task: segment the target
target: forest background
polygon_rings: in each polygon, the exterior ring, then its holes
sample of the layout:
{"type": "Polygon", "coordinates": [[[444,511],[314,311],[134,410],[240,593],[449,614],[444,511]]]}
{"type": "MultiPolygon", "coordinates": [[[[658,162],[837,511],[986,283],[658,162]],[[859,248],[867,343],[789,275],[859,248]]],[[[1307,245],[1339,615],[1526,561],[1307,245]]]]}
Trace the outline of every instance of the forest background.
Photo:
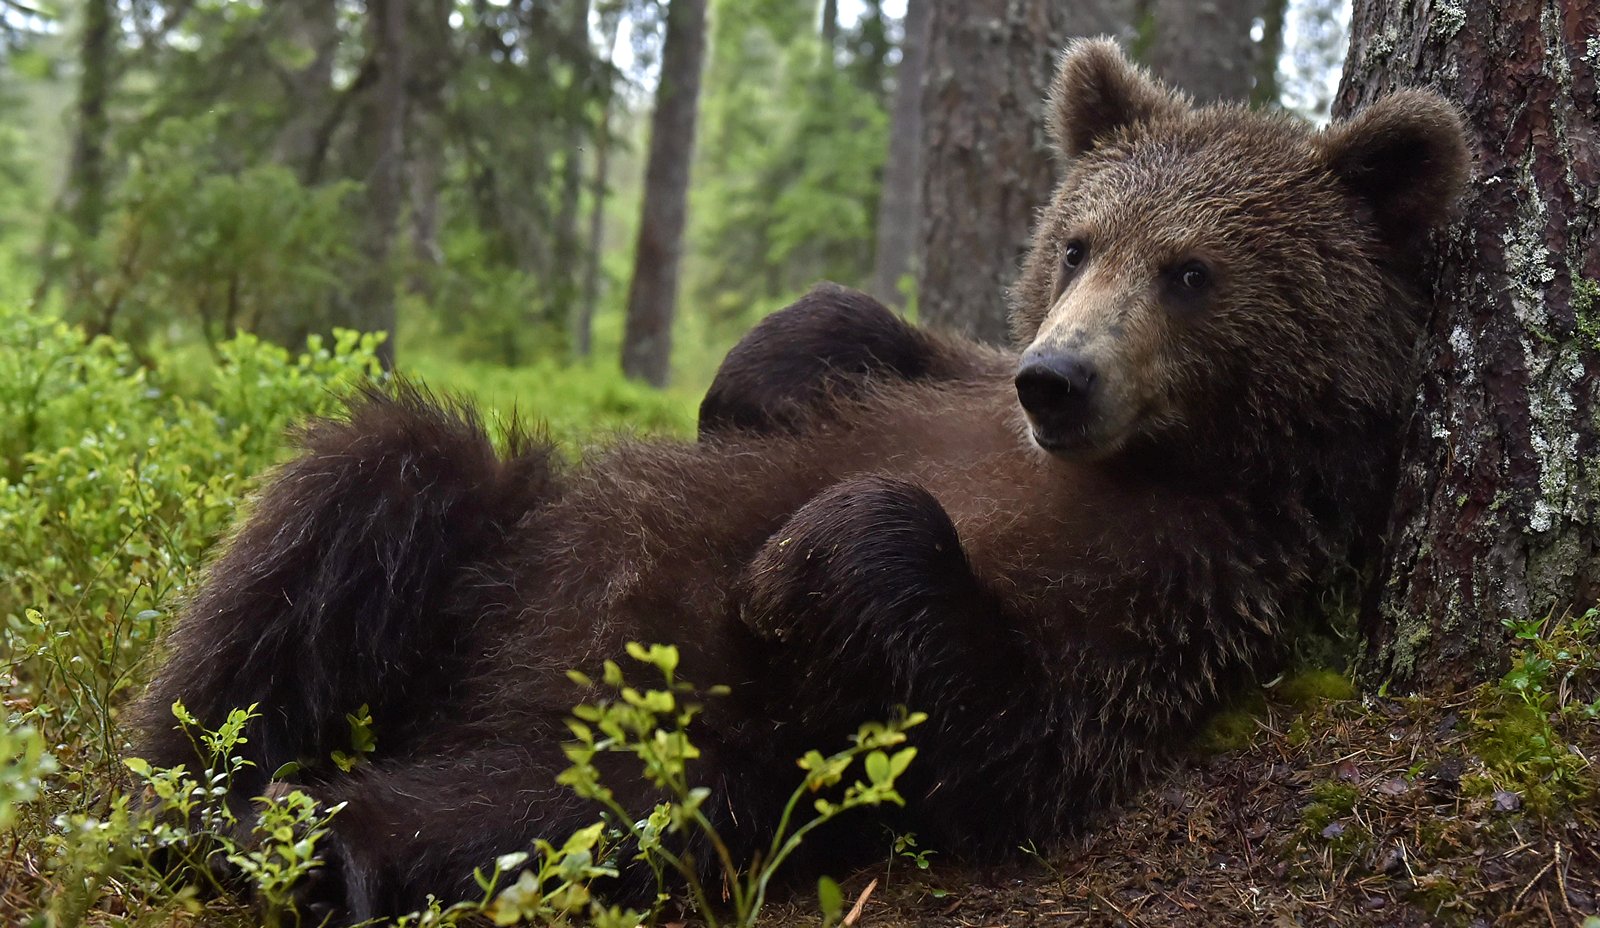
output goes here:
{"type": "MultiPolygon", "coordinates": [[[[941,102],[924,87],[929,44],[989,15],[978,3],[934,23],[929,2],[860,2],[653,0],[376,0],[366,4],[333,0],[100,0],[47,4],[0,1],[0,298],[119,337],[142,352],[204,350],[243,330],[291,347],[338,326],[392,332],[383,354],[420,374],[455,382],[445,365],[589,367],[695,392],[739,333],[822,278],[865,288],[898,305],[915,304],[919,282],[969,278],[1000,296],[993,274],[950,246],[925,248],[925,178],[923,111],[941,102]],[[659,109],[659,145],[650,149],[651,114],[659,109]]],[[[1115,33],[1151,65],[1204,98],[1244,98],[1326,119],[1347,37],[1348,5],[1334,0],[1239,0],[1203,4],[1102,2],[1034,27],[1032,62],[1078,33],[1115,33]]],[[[1034,147],[1022,169],[980,149],[970,153],[999,189],[1007,172],[1038,173],[1043,139],[1022,139],[1034,147]]],[[[977,83],[986,61],[938,61],[937,83],[977,83]]],[[[965,305],[948,315],[996,318],[995,306],[965,305]]],[[[994,337],[993,324],[952,321],[994,337]]],[[[1025,241],[1026,217],[1005,243],[1025,241]]]]}

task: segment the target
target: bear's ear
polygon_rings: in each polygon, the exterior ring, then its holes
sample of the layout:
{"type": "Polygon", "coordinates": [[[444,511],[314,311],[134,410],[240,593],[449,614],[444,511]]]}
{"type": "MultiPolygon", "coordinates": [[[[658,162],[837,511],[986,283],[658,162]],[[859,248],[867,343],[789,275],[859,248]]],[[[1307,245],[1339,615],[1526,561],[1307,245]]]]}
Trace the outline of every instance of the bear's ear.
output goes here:
{"type": "Polygon", "coordinates": [[[1048,100],[1049,129],[1059,152],[1070,160],[1091,150],[1118,129],[1160,116],[1182,112],[1188,105],[1186,100],[1128,61],[1115,41],[1107,38],[1073,40],[1062,53],[1048,100]]]}
{"type": "Polygon", "coordinates": [[[1370,105],[1349,120],[1324,130],[1320,142],[1327,166],[1339,181],[1368,207],[1382,234],[1393,244],[1409,244],[1446,220],[1469,178],[1472,164],[1463,119],[1458,109],[1433,91],[1401,90],[1370,105]]]}

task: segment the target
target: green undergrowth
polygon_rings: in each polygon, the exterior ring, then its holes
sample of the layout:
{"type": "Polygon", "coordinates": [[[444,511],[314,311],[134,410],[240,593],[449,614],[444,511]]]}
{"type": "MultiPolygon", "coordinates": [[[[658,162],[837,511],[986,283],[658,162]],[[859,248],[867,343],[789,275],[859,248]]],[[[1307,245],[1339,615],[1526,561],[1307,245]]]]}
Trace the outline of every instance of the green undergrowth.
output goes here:
{"type": "MultiPolygon", "coordinates": [[[[242,706],[219,731],[204,731],[177,705],[177,722],[192,734],[207,769],[155,768],[129,756],[118,713],[148,674],[159,634],[267,471],[291,452],[284,438],[292,422],[336,413],[357,383],[386,380],[375,359],[376,339],[345,332],[294,353],[247,336],[206,348],[144,357],[112,338],[92,338],[47,316],[0,308],[0,712],[0,924],[48,928],[80,926],[298,924],[292,887],[322,865],[318,843],[340,814],[294,788],[294,768],[248,811],[220,801],[240,762],[233,756],[252,708],[242,706]],[[232,900],[242,886],[254,901],[250,908],[232,900]]],[[[691,775],[698,752],[688,734],[701,695],[673,677],[675,650],[641,646],[633,655],[665,678],[654,687],[628,686],[612,664],[575,720],[568,784],[597,805],[594,825],[487,863],[475,899],[439,901],[405,921],[411,924],[579,924],[632,926],[655,915],[600,906],[588,887],[630,865],[647,866],[662,876],[662,906],[669,881],[699,920],[713,924],[722,913],[747,926],[761,909],[772,874],[818,824],[855,807],[900,801],[893,784],[914,753],[901,742],[918,715],[865,725],[837,751],[814,751],[798,760],[796,792],[771,848],[756,861],[719,858],[719,885],[702,888],[690,876],[699,866],[676,849],[698,832],[697,845],[722,846],[699,807],[708,797],[691,775]],[[667,799],[654,809],[613,809],[592,761],[606,753],[631,754],[667,799]]],[[[402,373],[437,393],[474,400],[496,433],[515,418],[544,428],[577,457],[584,443],[619,432],[693,434],[694,405],[680,394],[639,388],[606,368],[536,365],[518,370],[421,358],[402,373]]],[[[346,768],[363,763],[381,739],[383,721],[351,706],[352,744],[329,760],[346,768]]],[[[826,918],[840,918],[839,887],[827,880],[818,888],[826,918]]]]}

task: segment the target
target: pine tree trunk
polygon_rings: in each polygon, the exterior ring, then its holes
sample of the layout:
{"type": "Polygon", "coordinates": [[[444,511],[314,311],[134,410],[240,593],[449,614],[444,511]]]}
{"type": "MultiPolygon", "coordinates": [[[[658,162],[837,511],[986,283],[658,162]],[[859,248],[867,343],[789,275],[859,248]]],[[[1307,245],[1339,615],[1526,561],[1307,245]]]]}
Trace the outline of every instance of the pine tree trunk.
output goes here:
{"type": "Polygon", "coordinates": [[[593,317],[600,296],[605,233],[605,210],[609,192],[610,152],[615,91],[614,55],[618,33],[617,22],[613,19],[603,26],[604,67],[606,72],[599,123],[597,127],[588,232],[588,246],[585,254],[582,292],[575,308],[573,323],[573,347],[576,357],[587,358],[592,352],[593,317]]]}
{"type": "Polygon", "coordinates": [[[376,68],[376,79],[362,101],[357,137],[359,153],[356,164],[364,184],[364,207],[360,277],[354,289],[352,326],[363,331],[389,333],[378,353],[385,368],[392,367],[395,358],[396,286],[390,259],[399,224],[404,192],[405,136],[407,73],[405,0],[367,0],[368,33],[376,68]]]}
{"type": "Polygon", "coordinates": [[[312,172],[319,155],[322,127],[335,98],[333,83],[334,63],[339,44],[338,13],[337,0],[292,0],[286,3],[283,17],[286,40],[310,52],[310,61],[302,68],[284,73],[287,95],[287,118],[274,143],[273,159],[297,173],[303,183],[314,183],[312,172]]]}
{"type": "Polygon", "coordinates": [[[668,12],[660,79],[653,116],[643,201],[622,351],[622,367],[626,376],[664,387],[670,376],[671,328],[675,310],[702,63],[705,46],[706,0],[672,0],[668,12]]]}
{"type": "Polygon", "coordinates": [[[1043,0],[971,0],[971,2],[933,2],[922,106],[925,155],[918,304],[921,320],[998,344],[1008,339],[1005,291],[1017,275],[1037,209],[1047,201],[1055,179],[1044,128],[1042,104],[1059,50],[1069,37],[1119,31],[1130,15],[1124,0],[1066,3],[1043,0]]]}
{"type": "Polygon", "coordinates": [[[1151,11],[1154,30],[1148,54],[1151,71],[1193,96],[1199,102],[1248,100],[1252,95],[1258,50],[1251,36],[1252,22],[1265,11],[1263,0],[1154,0],[1151,11]]]}
{"type": "Polygon", "coordinates": [[[1254,81],[1249,100],[1255,105],[1274,105],[1280,103],[1281,89],[1279,78],[1279,65],[1284,49],[1284,37],[1289,0],[1265,0],[1262,16],[1262,38],[1255,48],[1254,67],[1254,81]]]}
{"type": "Polygon", "coordinates": [[[91,238],[98,234],[104,213],[106,192],[105,149],[108,126],[108,102],[114,29],[112,0],[90,0],[83,7],[84,15],[79,50],[80,73],[76,103],[76,124],[66,189],[65,213],[81,237],[91,238]]]}
{"type": "Polygon", "coordinates": [[[1600,35],[1600,5],[1556,0],[1467,0],[1449,5],[1355,0],[1350,55],[1335,112],[1348,113],[1396,86],[1431,84],[1462,105],[1473,131],[1479,160],[1475,185],[1458,222],[1441,239],[1430,275],[1436,292],[1427,336],[1420,350],[1420,404],[1403,448],[1396,496],[1376,586],[1365,613],[1368,679],[1404,689],[1461,685],[1498,670],[1507,650],[1502,620],[1529,620],[1594,603],[1600,586],[1600,279],[1600,111],[1595,36],[1600,35]]]}
{"type": "Polygon", "coordinates": [[[568,41],[573,60],[569,64],[570,79],[566,89],[569,99],[569,125],[563,157],[561,193],[555,228],[555,249],[554,286],[547,288],[551,304],[548,319],[571,318],[579,296],[581,265],[580,199],[583,185],[583,153],[586,142],[594,133],[576,114],[587,112],[582,100],[588,92],[588,71],[592,66],[589,33],[590,0],[574,0],[569,10],[568,41]]]}
{"type": "Polygon", "coordinates": [[[896,68],[888,152],[877,219],[873,280],[874,295],[889,304],[900,308],[905,303],[899,281],[913,270],[923,169],[922,95],[927,56],[928,30],[931,0],[907,0],[900,61],[896,68]]]}

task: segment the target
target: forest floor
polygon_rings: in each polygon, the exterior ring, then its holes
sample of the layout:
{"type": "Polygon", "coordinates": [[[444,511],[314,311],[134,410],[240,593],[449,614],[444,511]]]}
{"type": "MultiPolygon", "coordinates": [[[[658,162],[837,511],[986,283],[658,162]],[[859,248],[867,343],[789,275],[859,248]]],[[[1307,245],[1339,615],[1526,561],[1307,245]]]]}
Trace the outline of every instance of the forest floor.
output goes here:
{"type": "MultiPolygon", "coordinates": [[[[1600,723],[1581,713],[1545,716],[1548,732],[1525,725],[1537,716],[1494,704],[1506,693],[1493,685],[1453,699],[1337,700],[1302,708],[1272,703],[1228,722],[1255,721],[1243,747],[1189,758],[1151,787],[1091,824],[1083,836],[1045,858],[1026,856],[1012,866],[965,870],[934,854],[926,871],[905,859],[858,873],[844,884],[847,906],[867,893],[851,925],[876,927],[983,928],[987,926],[1472,926],[1596,927],[1600,919],[1600,799],[1594,791],[1595,762],[1600,760],[1600,723]]],[[[774,926],[816,925],[815,909],[795,902],[765,921],[774,926]]]]}

